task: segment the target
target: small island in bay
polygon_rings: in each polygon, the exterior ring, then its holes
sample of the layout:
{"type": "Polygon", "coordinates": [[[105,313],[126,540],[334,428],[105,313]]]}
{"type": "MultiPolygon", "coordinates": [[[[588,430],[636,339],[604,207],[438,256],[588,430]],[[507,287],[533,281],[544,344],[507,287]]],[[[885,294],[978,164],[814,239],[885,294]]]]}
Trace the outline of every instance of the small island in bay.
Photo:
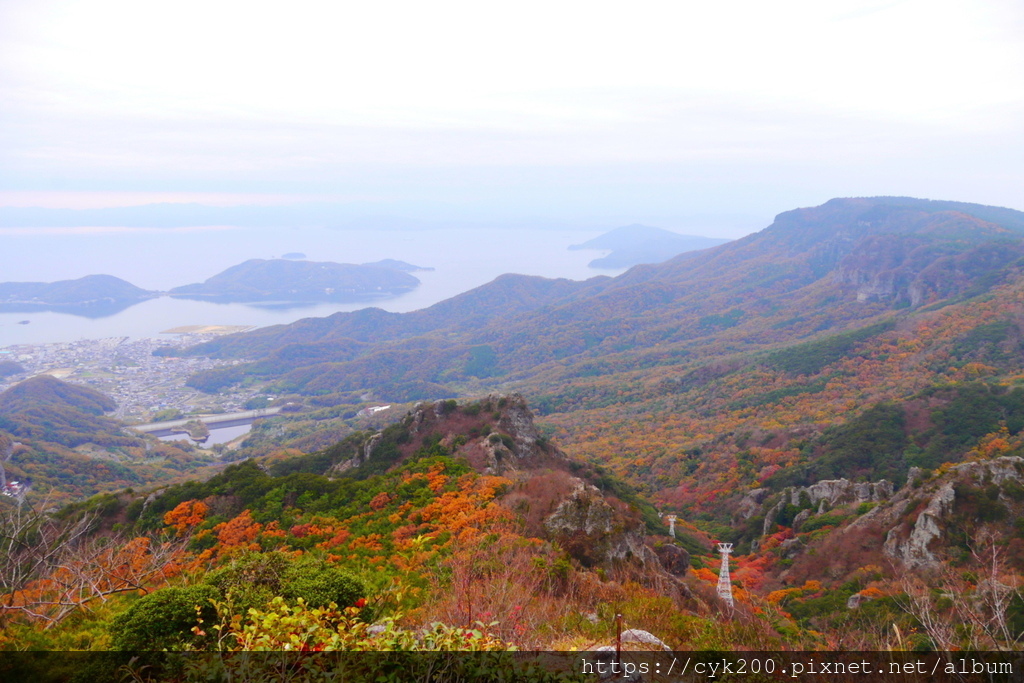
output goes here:
{"type": "Polygon", "coordinates": [[[173,434],[187,434],[192,441],[200,443],[205,443],[208,439],[210,435],[210,429],[202,420],[194,419],[187,422],[183,425],[169,428],[173,434]]]}
{"type": "Polygon", "coordinates": [[[252,259],[228,269],[200,283],[176,287],[168,293],[173,297],[226,303],[350,301],[401,294],[410,291],[419,285],[420,281],[412,275],[395,269],[373,265],[363,265],[277,259],[270,260],[252,259]]]}
{"type": "Polygon", "coordinates": [[[115,276],[99,274],[87,276],[73,280],[63,280],[50,283],[38,282],[0,282],[0,312],[21,312],[54,311],[90,317],[101,317],[118,312],[136,303],[157,296],[157,292],[145,290],[115,276]]]}

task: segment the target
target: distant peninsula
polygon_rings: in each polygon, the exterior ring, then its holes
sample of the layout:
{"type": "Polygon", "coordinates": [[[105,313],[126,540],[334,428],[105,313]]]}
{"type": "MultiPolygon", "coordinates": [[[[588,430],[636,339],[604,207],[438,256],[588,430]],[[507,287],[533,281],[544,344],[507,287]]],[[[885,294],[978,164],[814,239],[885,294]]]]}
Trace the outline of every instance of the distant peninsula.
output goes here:
{"type": "Polygon", "coordinates": [[[637,224],[617,228],[581,244],[569,246],[570,250],[592,249],[597,250],[611,250],[610,254],[592,261],[588,265],[593,268],[623,268],[644,263],[660,263],[681,253],[700,250],[726,243],[731,240],[679,234],[659,228],[637,224]]]}
{"type": "Polygon", "coordinates": [[[100,317],[113,314],[143,300],[157,296],[157,292],[145,290],[119,278],[109,275],[90,275],[74,280],[66,280],[49,283],[37,282],[10,282],[0,283],[0,312],[21,312],[54,311],[92,317],[100,317]]]}
{"type": "Polygon", "coordinates": [[[361,264],[367,266],[371,266],[391,269],[406,272],[426,272],[436,270],[432,267],[426,267],[414,265],[403,261],[392,259],[384,259],[376,262],[361,264]]]}
{"type": "Polygon", "coordinates": [[[278,259],[269,260],[252,259],[228,269],[200,283],[177,287],[168,292],[173,297],[224,303],[357,301],[375,297],[395,295],[410,291],[421,283],[417,278],[399,270],[372,265],[363,265],[278,259]]]}

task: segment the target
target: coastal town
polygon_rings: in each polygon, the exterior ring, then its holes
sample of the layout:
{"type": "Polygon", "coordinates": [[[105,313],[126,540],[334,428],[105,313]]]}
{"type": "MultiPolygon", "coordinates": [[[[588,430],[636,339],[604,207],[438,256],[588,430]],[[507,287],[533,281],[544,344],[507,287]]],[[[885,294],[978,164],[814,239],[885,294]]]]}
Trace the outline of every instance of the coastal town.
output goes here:
{"type": "Polygon", "coordinates": [[[260,395],[252,390],[209,395],[187,386],[185,382],[192,374],[204,370],[243,362],[211,359],[202,357],[171,357],[154,355],[154,351],[161,348],[199,344],[223,333],[237,331],[232,328],[195,327],[169,331],[174,333],[161,338],[142,338],[116,337],[76,341],[67,343],[29,344],[0,347],[0,360],[16,363],[23,370],[0,379],[0,392],[29,377],[46,374],[68,382],[85,385],[109,396],[118,403],[117,412],[111,416],[129,423],[149,422],[157,415],[227,412],[243,410],[247,402],[260,395]]]}

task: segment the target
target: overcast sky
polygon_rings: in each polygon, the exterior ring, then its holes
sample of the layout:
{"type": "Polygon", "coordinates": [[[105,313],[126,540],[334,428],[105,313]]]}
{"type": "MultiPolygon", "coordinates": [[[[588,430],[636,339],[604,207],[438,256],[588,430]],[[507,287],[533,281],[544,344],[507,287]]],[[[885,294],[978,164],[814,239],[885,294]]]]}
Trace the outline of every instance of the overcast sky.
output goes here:
{"type": "Polygon", "coordinates": [[[675,228],[711,225],[704,233],[736,234],[762,227],[780,210],[821,203],[831,197],[896,194],[1024,207],[1024,6],[1019,0],[803,0],[707,2],[411,2],[175,0],[0,0],[0,206],[103,206],[193,200],[215,203],[277,203],[317,199],[369,202],[383,210],[504,220],[530,216],[555,221],[609,223],[638,220],[675,228]]]}

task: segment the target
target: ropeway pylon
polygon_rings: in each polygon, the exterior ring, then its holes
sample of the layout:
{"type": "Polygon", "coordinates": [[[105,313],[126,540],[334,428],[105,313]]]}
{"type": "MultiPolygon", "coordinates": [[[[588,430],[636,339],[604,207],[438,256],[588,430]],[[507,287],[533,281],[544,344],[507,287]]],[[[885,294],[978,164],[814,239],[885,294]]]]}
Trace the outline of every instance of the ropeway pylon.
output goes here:
{"type": "Polygon", "coordinates": [[[733,543],[719,543],[718,548],[721,554],[721,565],[717,587],[717,591],[720,598],[731,608],[735,605],[732,592],[732,585],[730,576],[729,561],[729,556],[732,551],[733,543]]]}
{"type": "Polygon", "coordinates": [[[677,515],[673,514],[665,515],[665,519],[669,522],[669,533],[672,538],[676,538],[675,523],[677,519],[677,515]]]}

